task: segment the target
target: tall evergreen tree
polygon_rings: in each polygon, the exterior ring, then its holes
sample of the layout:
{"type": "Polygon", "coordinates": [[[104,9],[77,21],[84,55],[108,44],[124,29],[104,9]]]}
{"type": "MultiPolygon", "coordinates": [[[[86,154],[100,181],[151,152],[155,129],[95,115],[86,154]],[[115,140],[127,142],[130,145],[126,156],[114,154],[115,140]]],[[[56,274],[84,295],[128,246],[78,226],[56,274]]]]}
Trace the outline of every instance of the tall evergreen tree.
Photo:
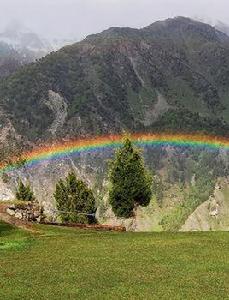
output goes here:
{"type": "Polygon", "coordinates": [[[60,212],[60,215],[63,221],[67,222],[88,223],[95,223],[95,218],[93,215],[96,211],[95,199],[93,195],[92,190],[87,187],[86,183],[81,180],[77,180],[76,176],[73,172],[69,173],[65,181],[61,180],[56,184],[56,189],[54,195],[55,201],[56,199],[57,208],[60,212]]]}
{"type": "Polygon", "coordinates": [[[35,199],[34,194],[29,183],[26,184],[26,185],[23,183],[21,179],[19,179],[19,181],[16,193],[16,199],[20,201],[34,201],[35,199]]]}
{"type": "Polygon", "coordinates": [[[144,165],[144,161],[138,149],[134,147],[130,139],[126,138],[123,145],[121,149],[117,150],[114,161],[111,163],[110,176],[110,181],[111,185],[109,193],[109,197],[112,208],[116,216],[121,217],[127,218],[133,216],[135,209],[139,206],[147,206],[149,205],[152,194],[151,188],[152,178],[148,171],[146,170],[144,165]]]}

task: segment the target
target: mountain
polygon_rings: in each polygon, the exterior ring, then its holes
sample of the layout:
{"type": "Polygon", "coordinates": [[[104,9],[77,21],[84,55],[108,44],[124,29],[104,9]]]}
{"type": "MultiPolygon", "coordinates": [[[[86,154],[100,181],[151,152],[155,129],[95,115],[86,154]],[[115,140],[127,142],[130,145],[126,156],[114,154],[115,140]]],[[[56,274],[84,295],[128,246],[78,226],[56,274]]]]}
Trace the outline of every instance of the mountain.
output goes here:
{"type": "Polygon", "coordinates": [[[9,23],[3,32],[0,33],[0,41],[8,45],[12,48],[20,53],[24,53],[24,56],[28,56],[33,57],[33,60],[40,58],[44,56],[53,51],[57,51],[64,46],[72,44],[76,41],[76,39],[58,38],[49,38],[51,39],[44,38],[31,30],[25,26],[21,22],[15,21],[9,23]]]}
{"type": "Polygon", "coordinates": [[[218,21],[217,23],[216,21],[215,27],[216,29],[224,33],[228,36],[229,36],[229,25],[220,21],[218,21]]]}
{"type": "Polygon", "coordinates": [[[47,56],[36,63],[25,68],[3,82],[0,89],[0,103],[6,113],[10,111],[11,120],[17,132],[26,135],[29,140],[48,139],[57,135],[61,137],[112,132],[119,132],[124,129],[135,131],[165,130],[202,131],[224,135],[228,134],[229,114],[229,104],[227,100],[229,89],[229,37],[208,25],[185,18],[180,17],[158,22],[140,30],[128,28],[111,28],[99,34],[90,36],[81,42],[65,47],[58,51],[47,56]]]}
{"type": "Polygon", "coordinates": [[[37,34],[32,31],[19,22],[15,21],[10,23],[0,35],[0,77],[7,76],[11,74],[23,65],[31,63],[53,51],[57,51],[62,47],[73,43],[75,40],[61,39],[51,39],[50,41],[41,37],[37,34]]]}
{"type": "Polygon", "coordinates": [[[37,34],[33,32],[18,21],[13,21],[15,22],[12,22],[6,27],[4,31],[0,33],[0,41],[5,43],[7,44],[20,53],[23,52],[24,56],[28,55],[33,57],[33,59],[39,58],[44,56],[48,53],[52,51],[52,48],[50,44],[47,40],[42,38],[37,34]]]}
{"type": "Polygon", "coordinates": [[[42,57],[49,53],[52,49],[48,42],[42,39],[36,34],[25,28],[24,26],[17,22],[14,22],[8,25],[4,31],[0,33],[0,77],[5,77],[13,73],[21,67],[26,64],[32,63],[37,59],[42,57]]]}
{"type": "Polygon", "coordinates": [[[10,47],[9,45],[2,42],[0,42],[0,78],[3,77],[10,75],[23,65],[25,61],[24,57],[20,55],[17,51],[10,47]]]}
{"type": "MultiPolygon", "coordinates": [[[[85,40],[63,48],[19,70],[11,76],[2,80],[0,84],[0,134],[3,147],[0,151],[2,159],[15,149],[25,146],[30,147],[37,144],[75,137],[96,135],[110,133],[119,133],[123,131],[140,132],[165,131],[194,133],[199,132],[229,137],[229,37],[212,26],[183,17],[178,17],[154,23],[142,29],[122,28],[111,28],[101,33],[88,36],[85,40]]],[[[191,214],[212,195],[217,185],[221,185],[221,179],[229,175],[228,167],[229,163],[228,153],[223,151],[210,152],[199,149],[176,149],[169,146],[156,149],[145,149],[144,154],[148,165],[155,173],[155,187],[156,199],[147,210],[139,211],[139,219],[149,220],[138,228],[158,228],[168,230],[179,230],[191,214]]],[[[112,220],[107,200],[106,176],[107,172],[106,159],[112,158],[113,152],[103,153],[99,155],[82,155],[78,160],[70,157],[68,161],[45,164],[32,170],[27,170],[12,175],[9,185],[14,186],[17,176],[28,176],[34,185],[40,200],[47,199],[45,206],[53,205],[52,193],[55,180],[73,166],[81,177],[85,177],[99,194],[99,208],[101,220],[112,220]]],[[[222,225],[221,229],[229,228],[229,225],[222,225]]],[[[222,185],[226,193],[228,186],[222,185]]]]}

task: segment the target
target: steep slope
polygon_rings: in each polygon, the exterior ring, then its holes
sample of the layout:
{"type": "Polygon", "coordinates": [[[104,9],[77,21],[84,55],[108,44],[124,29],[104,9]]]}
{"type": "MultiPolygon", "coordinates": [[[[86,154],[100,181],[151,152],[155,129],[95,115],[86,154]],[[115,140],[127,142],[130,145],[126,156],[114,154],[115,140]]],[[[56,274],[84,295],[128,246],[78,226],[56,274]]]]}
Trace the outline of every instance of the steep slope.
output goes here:
{"type": "Polygon", "coordinates": [[[229,25],[223,22],[219,21],[217,21],[215,25],[215,28],[220,31],[224,33],[228,36],[229,36],[229,25]]]}
{"type": "Polygon", "coordinates": [[[13,73],[18,69],[24,64],[26,63],[26,60],[24,56],[19,53],[14,49],[7,44],[2,42],[0,42],[0,78],[8,76],[13,73]]]}
{"type": "Polygon", "coordinates": [[[229,112],[229,105],[227,98],[229,87],[229,38],[211,26],[180,17],[162,22],[157,22],[141,30],[126,28],[112,28],[100,34],[90,36],[81,42],[64,48],[57,52],[49,55],[35,64],[28,66],[3,82],[0,88],[0,104],[6,113],[10,111],[13,123],[18,133],[25,134],[31,140],[52,138],[51,129],[56,113],[50,107],[50,91],[59,94],[68,107],[68,113],[62,128],[59,132],[60,137],[111,132],[126,129],[134,131],[161,130],[205,131],[224,135],[228,134],[229,112]],[[161,97],[164,98],[162,108],[155,111],[156,107],[160,106],[161,97]]]}
{"type": "Polygon", "coordinates": [[[4,77],[8,76],[13,73],[17,70],[22,66],[29,63],[34,62],[36,59],[44,56],[52,50],[47,43],[41,39],[34,33],[24,28],[24,26],[17,22],[14,22],[7,27],[3,32],[0,32],[0,77],[4,77]]]}
{"type": "MultiPolygon", "coordinates": [[[[7,159],[11,152],[20,153],[21,148],[59,139],[109,133],[117,133],[123,130],[136,131],[163,131],[202,132],[229,137],[229,37],[209,25],[181,17],[161,22],[157,22],[143,29],[119,28],[111,28],[99,34],[89,36],[81,42],[52,53],[35,63],[24,67],[11,76],[0,82],[0,132],[1,140],[0,155],[1,159],[7,159]]],[[[180,230],[195,210],[210,198],[219,177],[228,177],[229,159],[228,152],[223,150],[207,151],[203,149],[187,149],[164,146],[143,149],[147,165],[155,175],[153,184],[154,196],[150,206],[145,209],[138,211],[136,225],[133,220],[127,220],[129,228],[139,230],[180,230]]],[[[51,212],[55,204],[52,196],[55,184],[59,177],[64,177],[70,169],[75,170],[79,176],[86,179],[95,192],[98,205],[98,219],[102,222],[120,224],[121,220],[116,220],[111,211],[107,198],[107,160],[113,157],[113,150],[93,154],[87,153],[54,162],[46,161],[32,169],[25,167],[17,171],[6,174],[0,179],[0,198],[9,198],[15,188],[18,176],[31,181],[37,197],[45,207],[47,214],[51,212]]],[[[192,228],[189,222],[185,229],[192,228]]]]}
{"type": "Polygon", "coordinates": [[[189,231],[190,229],[194,231],[210,231],[208,230],[216,231],[220,229],[223,230],[228,230],[229,226],[229,217],[228,219],[229,211],[229,181],[224,179],[224,180],[221,179],[216,186],[214,193],[209,200],[200,205],[189,217],[184,224],[181,229],[183,231],[189,231]]]}

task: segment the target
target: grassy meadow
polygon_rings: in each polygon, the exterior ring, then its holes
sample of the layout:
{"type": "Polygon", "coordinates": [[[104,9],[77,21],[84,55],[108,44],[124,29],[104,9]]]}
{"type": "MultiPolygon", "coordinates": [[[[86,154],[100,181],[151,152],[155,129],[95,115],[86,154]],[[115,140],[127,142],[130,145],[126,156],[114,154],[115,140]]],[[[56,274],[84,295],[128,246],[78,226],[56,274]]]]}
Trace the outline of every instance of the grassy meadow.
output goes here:
{"type": "Polygon", "coordinates": [[[221,299],[229,299],[229,233],[223,232],[193,233],[132,233],[100,232],[67,228],[36,226],[39,233],[29,233],[4,224],[0,222],[0,299],[85,299],[221,299]]]}

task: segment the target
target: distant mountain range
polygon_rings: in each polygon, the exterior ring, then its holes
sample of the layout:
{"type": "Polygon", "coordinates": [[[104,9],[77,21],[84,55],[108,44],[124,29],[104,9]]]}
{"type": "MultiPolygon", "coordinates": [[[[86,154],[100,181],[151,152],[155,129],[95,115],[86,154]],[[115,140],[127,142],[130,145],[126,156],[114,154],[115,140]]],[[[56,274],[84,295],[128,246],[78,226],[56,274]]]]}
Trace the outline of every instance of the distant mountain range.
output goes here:
{"type": "Polygon", "coordinates": [[[50,41],[41,37],[37,34],[28,29],[23,25],[19,22],[12,22],[6,27],[4,31],[0,33],[0,77],[9,75],[16,70],[21,66],[25,64],[33,62],[37,59],[39,59],[44,56],[53,51],[55,51],[66,45],[72,44],[75,40],[59,39],[54,39],[50,41]]]}

